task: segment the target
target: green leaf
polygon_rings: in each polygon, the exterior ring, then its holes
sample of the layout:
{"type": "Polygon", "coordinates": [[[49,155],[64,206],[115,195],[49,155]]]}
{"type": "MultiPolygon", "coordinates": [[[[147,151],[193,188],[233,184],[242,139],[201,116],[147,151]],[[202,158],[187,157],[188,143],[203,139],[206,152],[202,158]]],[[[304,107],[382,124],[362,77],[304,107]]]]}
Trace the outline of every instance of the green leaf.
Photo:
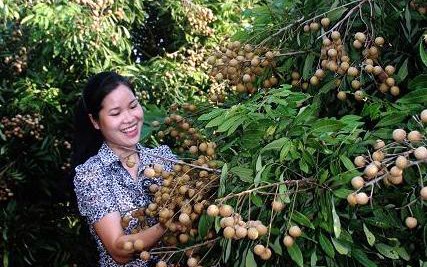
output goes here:
{"type": "Polygon", "coordinates": [[[207,235],[208,231],[212,226],[213,223],[215,219],[214,217],[209,216],[205,213],[201,215],[199,220],[198,229],[199,234],[202,239],[207,235]]]}
{"type": "Polygon", "coordinates": [[[256,166],[256,172],[259,172],[261,170],[262,166],[262,159],[260,154],[257,159],[256,166]]]}
{"type": "Polygon", "coordinates": [[[286,142],[289,142],[289,139],[286,137],[282,137],[282,138],[275,140],[268,144],[263,148],[262,148],[261,152],[264,152],[270,150],[280,150],[286,142]]]}
{"type": "Polygon", "coordinates": [[[238,166],[236,166],[230,169],[230,173],[232,173],[238,176],[242,181],[250,183],[253,182],[253,170],[249,168],[238,166]]]}
{"type": "Polygon", "coordinates": [[[427,54],[424,47],[424,42],[422,41],[420,42],[419,51],[421,59],[425,66],[427,66],[427,54]]]}
{"type": "Polygon", "coordinates": [[[224,121],[226,116],[226,113],[221,114],[220,116],[216,117],[207,123],[205,127],[207,128],[214,127],[221,125],[224,121]]]}
{"type": "Polygon", "coordinates": [[[394,248],[397,253],[398,253],[401,258],[407,261],[411,260],[410,259],[410,256],[404,247],[396,247],[394,248]]]}
{"type": "Polygon", "coordinates": [[[197,119],[202,121],[205,120],[210,120],[221,115],[225,111],[222,109],[214,109],[210,112],[202,115],[197,119]]]}
{"type": "Polygon", "coordinates": [[[338,20],[347,10],[347,8],[345,7],[340,7],[335,9],[334,9],[329,12],[328,12],[326,16],[330,19],[331,22],[338,20]]]}
{"type": "Polygon", "coordinates": [[[413,91],[410,92],[395,102],[405,104],[413,104],[417,103],[419,104],[423,104],[427,103],[427,92],[426,88],[422,89],[421,89],[413,91]]]}
{"type": "Polygon", "coordinates": [[[377,124],[375,127],[377,128],[382,127],[388,126],[395,125],[402,122],[408,115],[407,113],[393,113],[383,117],[377,124]]]}
{"type": "Polygon", "coordinates": [[[221,172],[220,181],[220,187],[218,192],[218,196],[222,196],[225,192],[225,188],[226,180],[228,173],[228,167],[227,163],[225,163],[222,168],[221,172]]]}
{"type": "Polygon", "coordinates": [[[279,161],[281,161],[281,162],[286,159],[287,156],[289,152],[292,147],[292,143],[289,139],[287,140],[286,140],[282,147],[280,152],[279,161]]]}
{"type": "Polygon", "coordinates": [[[275,253],[276,254],[281,256],[283,255],[281,241],[281,237],[282,236],[278,235],[274,243],[270,243],[270,247],[272,248],[275,253]]]}
{"type": "Polygon", "coordinates": [[[227,239],[226,242],[227,242],[226,247],[226,249],[224,251],[224,261],[227,262],[230,256],[231,252],[232,245],[232,241],[231,239],[227,239]]]}
{"type": "Polygon", "coordinates": [[[326,83],[319,89],[319,93],[327,93],[335,88],[336,88],[335,81],[334,79],[326,83]]]}
{"type": "Polygon", "coordinates": [[[248,267],[257,267],[257,264],[255,260],[253,252],[249,249],[246,256],[245,262],[245,266],[248,267]]]}
{"type": "Polygon", "coordinates": [[[20,23],[23,25],[28,21],[29,21],[36,16],[32,14],[30,15],[29,15],[23,18],[20,23]]]}
{"type": "Polygon", "coordinates": [[[308,79],[310,76],[312,72],[314,60],[315,60],[315,54],[313,53],[309,53],[306,58],[305,61],[303,69],[302,77],[305,79],[308,79]]]}
{"type": "Polygon", "coordinates": [[[351,190],[350,190],[346,188],[340,188],[338,189],[333,191],[333,194],[337,197],[342,199],[346,199],[349,194],[355,191],[351,190]]]}
{"type": "Polygon", "coordinates": [[[341,226],[340,219],[336,211],[333,196],[331,199],[332,212],[333,222],[333,228],[336,239],[337,237],[338,239],[341,233],[341,226]]]}
{"type": "Polygon", "coordinates": [[[394,248],[390,246],[383,243],[379,243],[375,244],[376,249],[383,255],[391,259],[398,259],[399,257],[398,253],[394,250],[394,248]]]}
{"type": "Polygon", "coordinates": [[[291,247],[287,247],[287,251],[291,258],[298,266],[303,267],[303,257],[300,249],[298,245],[299,244],[294,243],[291,247]]]}
{"type": "Polygon", "coordinates": [[[355,165],[354,167],[353,163],[346,155],[342,154],[339,156],[341,161],[348,171],[349,170],[353,170],[355,169],[355,165]]]}
{"type": "Polygon", "coordinates": [[[427,88],[427,74],[422,74],[417,76],[408,83],[408,88],[412,91],[419,89],[427,88]]]}
{"type": "Polygon", "coordinates": [[[399,69],[399,70],[396,75],[396,80],[399,84],[401,82],[407,77],[408,73],[408,69],[407,64],[408,66],[408,59],[406,59],[402,64],[399,69]]]}
{"type": "Polygon", "coordinates": [[[319,243],[322,248],[327,255],[332,258],[334,258],[335,254],[334,248],[331,242],[328,238],[321,233],[319,233],[319,243]]]}
{"type": "Polygon", "coordinates": [[[236,116],[231,117],[226,120],[222,123],[220,124],[217,130],[217,132],[224,132],[231,128],[239,119],[241,119],[240,115],[236,115],[236,116]]]}
{"type": "Polygon", "coordinates": [[[330,132],[336,132],[346,125],[343,123],[333,119],[318,119],[313,125],[310,130],[311,130],[312,133],[318,134],[330,132]]]}
{"type": "Polygon", "coordinates": [[[342,255],[348,255],[350,251],[350,248],[345,244],[339,241],[338,239],[333,238],[331,239],[334,246],[338,253],[342,255]]]}
{"type": "Polygon", "coordinates": [[[377,267],[376,263],[370,260],[367,256],[362,250],[358,249],[352,249],[351,254],[354,259],[355,259],[364,266],[367,267],[377,267]]]}
{"type": "Polygon", "coordinates": [[[367,227],[364,223],[363,225],[363,229],[369,245],[372,246],[374,245],[376,239],[374,235],[372,233],[367,227]]]}
{"type": "Polygon", "coordinates": [[[295,210],[294,210],[292,214],[291,219],[292,220],[301,225],[303,225],[312,229],[316,229],[315,228],[311,221],[303,214],[295,210]]]}

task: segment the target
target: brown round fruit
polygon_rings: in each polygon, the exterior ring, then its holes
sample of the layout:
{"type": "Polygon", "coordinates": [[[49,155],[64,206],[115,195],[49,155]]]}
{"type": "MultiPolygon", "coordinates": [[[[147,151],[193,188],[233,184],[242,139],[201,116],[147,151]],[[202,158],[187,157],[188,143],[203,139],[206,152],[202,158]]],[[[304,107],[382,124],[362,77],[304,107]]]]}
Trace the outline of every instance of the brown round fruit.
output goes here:
{"type": "Polygon", "coordinates": [[[395,141],[397,142],[401,142],[405,140],[406,136],[406,131],[402,129],[395,129],[393,132],[392,136],[395,141]]]}
{"type": "Polygon", "coordinates": [[[294,238],[300,237],[302,234],[302,232],[299,226],[295,225],[293,226],[291,226],[288,231],[289,235],[293,237],[294,238]]]}
{"type": "Polygon", "coordinates": [[[406,218],[405,221],[406,226],[410,229],[412,229],[416,227],[418,223],[416,218],[410,216],[406,218]]]}
{"type": "Polygon", "coordinates": [[[427,186],[424,186],[420,191],[420,195],[423,200],[427,200],[427,186]]]}
{"type": "Polygon", "coordinates": [[[294,238],[290,237],[292,236],[286,235],[285,235],[283,239],[283,243],[287,248],[288,246],[288,248],[293,246],[294,242],[294,238]]]}
{"type": "Polygon", "coordinates": [[[149,177],[147,178],[152,178],[154,177],[156,173],[154,169],[149,167],[148,167],[146,168],[145,168],[144,172],[144,176],[149,177]]]}
{"type": "Polygon", "coordinates": [[[264,253],[265,249],[265,248],[262,244],[258,244],[254,246],[254,253],[259,256],[263,253],[264,253]]]}
{"type": "Polygon", "coordinates": [[[366,36],[365,34],[361,32],[357,32],[355,35],[355,39],[362,43],[364,43],[366,40],[366,36]]]}
{"type": "Polygon", "coordinates": [[[140,254],[140,259],[145,260],[143,261],[148,261],[150,258],[150,253],[146,251],[142,251],[140,254]]]}
{"type": "Polygon", "coordinates": [[[221,217],[227,217],[231,216],[234,211],[232,207],[230,205],[224,204],[225,205],[221,205],[219,209],[219,213],[221,217]]]}
{"type": "Polygon", "coordinates": [[[135,249],[135,250],[140,251],[142,251],[144,248],[144,244],[143,240],[139,239],[135,240],[135,241],[133,245],[135,249]]]}
{"type": "Polygon", "coordinates": [[[167,263],[165,261],[161,260],[162,261],[159,261],[156,263],[156,267],[167,267],[167,263]]]}
{"type": "Polygon", "coordinates": [[[196,267],[198,263],[198,260],[196,258],[192,257],[188,258],[187,262],[187,266],[190,267],[196,267]]]}
{"type": "Polygon", "coordinates": [[[400,155],[400,156],[397,157],[395,164],[397,167],[403,170],[404,169],[409,165],[409,161],[406,158],[406,157],[400,155]]]}
{"type": "Polygon", "coordinates": [[[230,239],[232,239],[234,237],[235,233],[235,229],[233,227],[227,226],[224,230],[223,234],[225,238],[230,239]]]}
{"type": "Polygon", "coordinates": [[[207,209],[207,214],[210,216],[215,217],[219,215],[219,209],[217,205],[211,204],[213,205],[210,205],[207,209]]]}
{"type": "Polygon", "coordinates": [[[355,206],[357,203],[356,195],[355,193],[351,193],[347,196],[347,200],[350,206],[355,206]]]}
{"type": "Polygon", "coordinates": [[[407,136],[407,139],[411,142],[420,142],[423,138],[422,134],[418,131],[414,130],[414,131],[409,132],[407,136]]]}
{"type": "Polygon", "coordinates": [[[364,205],[368,203],[369,202],[369,198],[367,194],[363,192],[359,192],[361,193],[357,193],[355,197],[356,197],[356,200],[357,204],[362,205],[364,205]]]}
{"type": "Polygon", "coordinates": [[[369,164],[369,165],[365,167],[364,174],[368,179],[372,179],[373,178],[377,175],[379,170],[377,166],[374,164],[373,163],[369,164]]]}
{"type": "Polygon", "coordinates": [[[247,232],[247,237],[252,240],[253,240],[257,239],[259,235],[258,230],[254,227],[250,227],[247,232]]]}
{"type": "Polygon", "coordinates": [[[264,252],[260,255],[261,259],[266,260],[270,259],[272,255],[272,253],[270,249],[269,248],[265,248],[264,252]]]}
{"type": "Polygon", "coordinates": [[[341,101],[345,101],[347,98],[347,96],[346,92],[342,91],[339,91],[337,94],[337,98],[341,101]]]}
{"type": "Polygon", "coordinates": [[[363,178],[361,176],[357,176],[353,178],[352,177],[351,184],[352,185],[354,189],[359,189],[363,187],[365,183],[363,178]]]}
{"type": "Polygon", "coordinates": [[[357,156],[354,160],[354,164],[358,167],[364,167],[366,164],[365,158],[362,156],[357,156]]]}
{"type": "Polygon", "coordinates": [[[330,24],[330,19],[326,17],[325,17],[321,19],[321,25],[325,28],[327,28],[330,24]]]}
{"type": "Polygon", "coordinates": [[[372,155],[372,159],[375,161],[382,161],[384,158],[385,157],[383,152],[380,150],[375,151],[372,155]]]}
{"type": "Polygon", "coordinates": [[[272,209],[277,212],[281,212],[284,208],[284,206],[285,206],[283,202],[275,200],[272,203],[272,209]]]}
{"type": "Polygon", "coordinates": [[[427,109],[424,109],[420,114],[420,116],[421,122],[426,123],[427,123],[427,109]]]}
{"type": "Polygon", "coordinates": [[[382,46],[383,45],[385,41],[383,37],[376,37],[374,41],[375,43],[375,45],[380,46],[382,46]]]}
{"type": "Polygon", "coordinates": [[[419,146],[421,147],[416,148],[414,152],[414,157],[415,155],[416,159],[421,160],[426,160],[427,158],[427,148],[423,146],[419,146]]]}

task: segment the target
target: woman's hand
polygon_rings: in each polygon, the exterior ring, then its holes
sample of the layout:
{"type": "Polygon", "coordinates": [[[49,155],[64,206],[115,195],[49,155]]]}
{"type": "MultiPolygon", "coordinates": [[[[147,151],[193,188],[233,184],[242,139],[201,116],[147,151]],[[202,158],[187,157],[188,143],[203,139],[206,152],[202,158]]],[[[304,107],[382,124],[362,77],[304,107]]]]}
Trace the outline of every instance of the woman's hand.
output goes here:
{"type": "Polygon", "coordinates": [[[124,244],[128,241],[133,242],[139,238],[143,241],[145,249],[148,249],[155,245],[165,232],[167,230],[161,224],[157,224],[147,229],[136,234],[125,235],[121,225],[121,218],[119,212],[114,212],[108,214],[100,219],[100,220],[94,223],[94,228],[97,234],[100,238],[103,244],[113,259],[120,264],[124,264],[130,261],[135,251],[133,249],[129,250],[124,248],[124,244]]]}

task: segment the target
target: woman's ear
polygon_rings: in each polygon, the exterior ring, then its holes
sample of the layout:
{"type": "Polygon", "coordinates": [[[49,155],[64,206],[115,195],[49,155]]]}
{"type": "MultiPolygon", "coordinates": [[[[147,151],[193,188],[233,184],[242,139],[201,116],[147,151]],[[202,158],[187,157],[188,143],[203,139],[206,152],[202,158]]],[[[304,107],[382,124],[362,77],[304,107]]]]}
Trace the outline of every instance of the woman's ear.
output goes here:
{"type": "Polygon", "coordinates": [[[99,130],[100,128],[98,122],[93,118],[92,114],[88,114],[89,117],[91,122],[95,129],[99,130]]]}

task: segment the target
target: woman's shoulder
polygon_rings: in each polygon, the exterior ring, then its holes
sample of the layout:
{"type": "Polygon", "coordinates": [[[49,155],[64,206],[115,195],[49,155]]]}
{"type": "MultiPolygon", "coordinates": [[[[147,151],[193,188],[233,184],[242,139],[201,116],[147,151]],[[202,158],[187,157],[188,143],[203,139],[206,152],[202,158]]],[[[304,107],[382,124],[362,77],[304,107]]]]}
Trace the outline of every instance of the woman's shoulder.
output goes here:
{"type": "Polygon", "coordinates": [[[83,179],[87,180],[90,176],[92,180],[96,178],[97,177],[102,165],[102,163],[99,156],[98,155],[94,155],[87,160],[83,163],[77,166],[76,165],[74,180],[75,182],[83,179]]]}

